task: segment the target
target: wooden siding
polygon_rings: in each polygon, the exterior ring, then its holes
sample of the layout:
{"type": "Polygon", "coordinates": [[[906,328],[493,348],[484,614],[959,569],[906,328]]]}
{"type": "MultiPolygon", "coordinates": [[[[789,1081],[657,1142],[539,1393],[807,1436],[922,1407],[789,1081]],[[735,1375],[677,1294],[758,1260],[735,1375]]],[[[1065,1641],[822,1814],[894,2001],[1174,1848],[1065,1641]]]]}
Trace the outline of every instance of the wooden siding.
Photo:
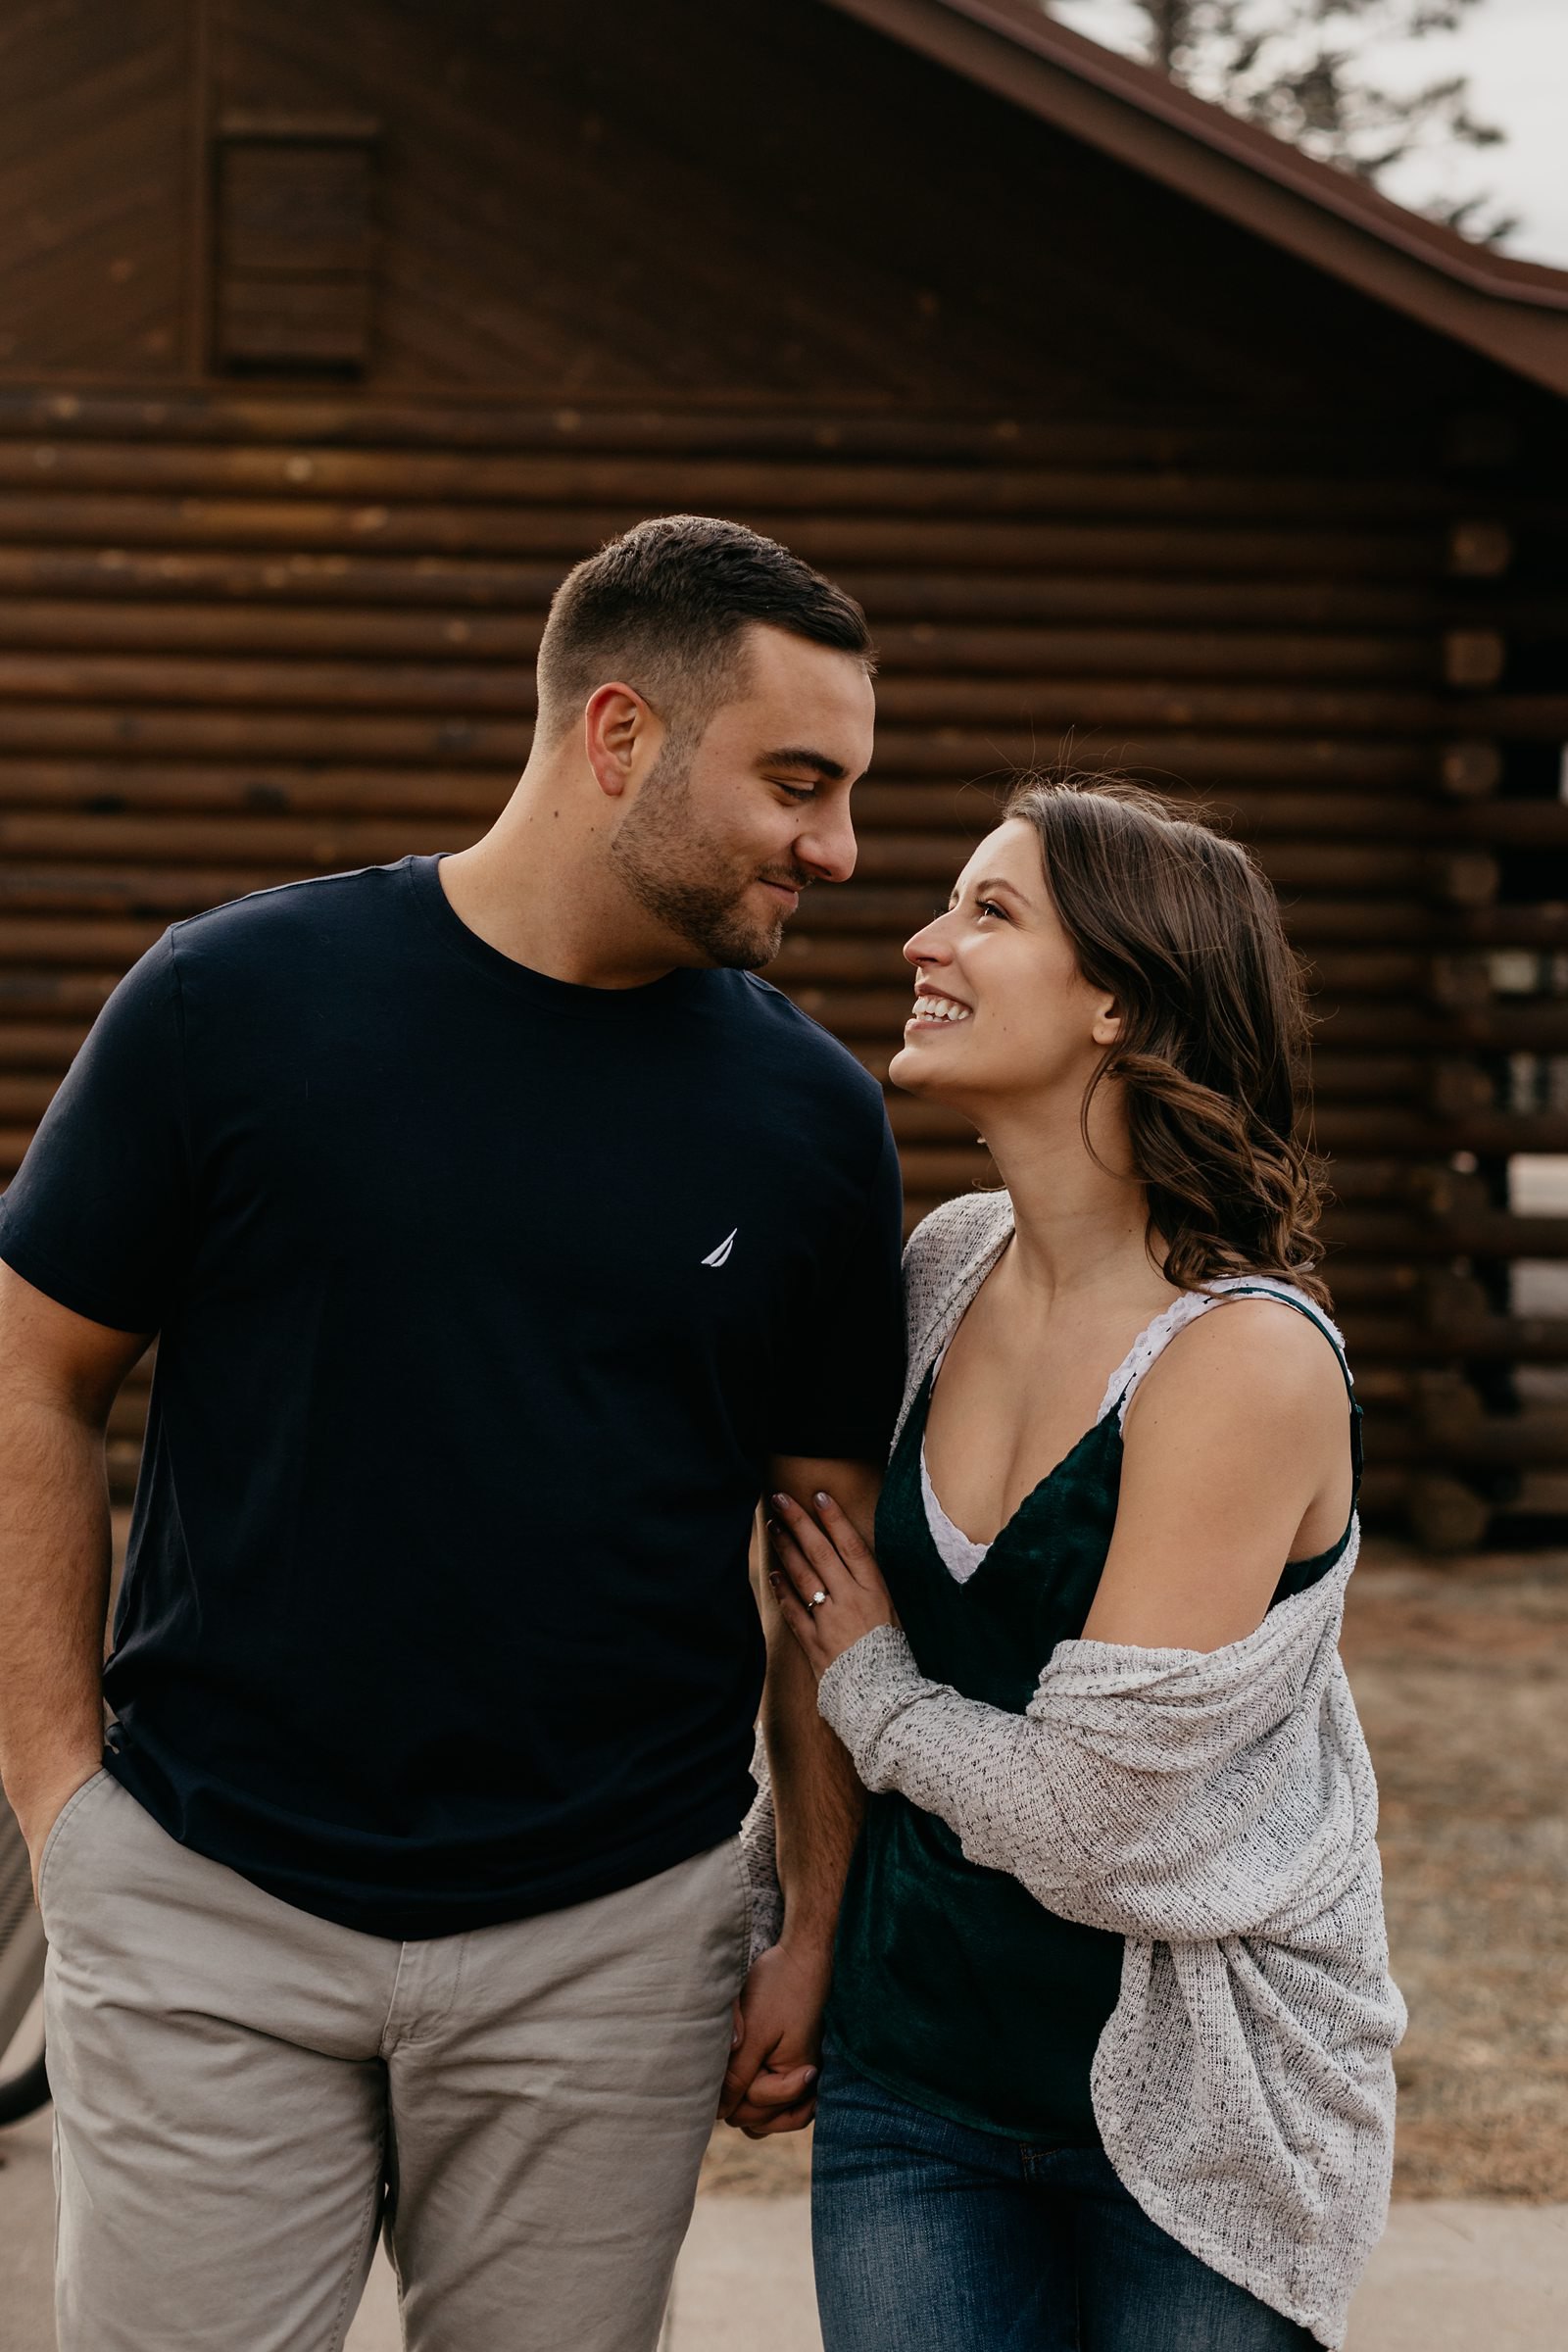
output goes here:
{"type": "Polygon", "coordinates": [[[114,0],[114,5],[6,9],[0,24],[0,368],[23,374],[112,369],[119,378],[169,377],[190,363],[192,201],[198,162],[195,151],[194,15],[189,0],[114,0]]]}
{"type": "MultiPolygon", "coordinates": [[[[1508,1216],[1496,1172],[1511,1152],[1568,1151],[1568,1106],[1521,1108],[1531,1068],[1568,1068],[1568,813],[1555,795],[1568,609],[1558,583],[1568,518],[1532,474],[1448,478],[1427,450],[1293,427],[1235,431],[989,416],[550,410],[11,392],[0,397],[0,1116],[10,1167],[114,979],[168,922],[249,888],[471,841],[498,809],[527,753],[537,632],[560,572],[612,529],[672,505],[727,513],[780,535],[864,598],[884,652],[876,765],[857,794],[862,857],[853,885],[808,895],[772,976],[882,1075],[908,1004],[898,944],[941,900],[1010,768],[1074,745],[1203,797],[1260,850],[1319,992],[1318,1134],[1334,1157],[1333,1274],[1372,1421],[1373,1503],[1415,1495],[1436,1534],[1486,1508],[1520,1469],[1561,1460],[1562,1413],[1504,1410],[1508,1366],[1568,1362],[1568,1322],[1509,1313],[1509,1261],[1568,1257],[1568,1220],[1508,1216]]],[[[893,1096],[912,1215],[995,1171],[956,1119],[893,1096]]],[[[130,1392],[116,1424],[128,1470],[139,1405],[130,1392]]]]}
{"type": "MultiPolygon", "coordinates": [[[[532,660],[549,595],[567,564],[639,514],[696,506],[769,529],[862,595],[884,650],[876,766],[859,799],[860,873],[805,901],[774,976],[881,1073],[907,1004],[898,943],[940,900],[1009,772],[1063,746],[1204,799],[1261,851],[1319,992],[1318,1134],[1334,1156],[1333,1273],[1369,1405],[1374,1503],[1405,1503],[1438,1541],[1479,1536],[1491,1506],[1568,1499],[1564,1462],[1568,1315],[1533,1311],[1568,1259],[1568,1218],[1508,1214],[1509,1156],[1568,1150],[1568,817],[1558,788],[1568,718],[1568,467],[1561,404],[815,0],[533,0],[525,11],[458,0],[80,0],[0,25],[0,1157],[11,1166],[114,979],[168,921],[258,885],[472,840],[498,808],[528,750],[532,660]],[[213,382],[223,272],[244,259],[212,216],[225,126],[283,123],[377,135],[351,249],[251,253],[240,273],[304,283],[264,324],[279,363],[363,368],[363,391],[227,390],[213,382]],[[350,265],[355,308],[337,317],[315,281],[350,265]]],[[[983,1152],[940,1110],[893,1099],[912,1212],[989,1174],[983,1152]]],[[[133,1386],[116,1410],[117,1476],[132,1469],[142,1399],[133,1386]]]]}

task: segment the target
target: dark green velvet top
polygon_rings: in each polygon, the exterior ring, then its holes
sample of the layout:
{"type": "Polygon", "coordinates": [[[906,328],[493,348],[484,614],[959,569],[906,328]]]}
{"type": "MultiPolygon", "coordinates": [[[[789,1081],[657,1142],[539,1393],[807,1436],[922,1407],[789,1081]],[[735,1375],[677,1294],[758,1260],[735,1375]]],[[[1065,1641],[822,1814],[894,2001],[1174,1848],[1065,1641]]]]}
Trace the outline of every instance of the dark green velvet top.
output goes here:
{"type": "MultiPolygon", "coordinates": [[[[841,1911],[829,2028],[853,2064],[900,2097],[965,2125],[1036,2143],[1098,2145],[1089,2080],[1094,2051],[1118,1996],[1124,1938],[1054,1915],[1010,1876],[967,1861],[952,1829],[897,1792],[871,1796],[841,1911]]],[[[1111,1541],[1119,1490],[1123,1444],[1116,1402],[1023,1501],[966,1583],[956,1580],[937,1551],[925,1515],[919,1468],[935,1367],[913,1401],[890,1465],[876,1521],[876,1552],[921,1673],[977,1701],[1022,1714],[1056,1642],[1081,1636],[1111,1541]]],[[[1331,1550],[1286,1567],[1274,1602],[1314,1584],[1343,1554],[1350,1529],[1331,1550]]],[[[1360,1471],[1359,1408],[1351,1396],[1351,1448],[1357,1484],[1360,1471]]]]}

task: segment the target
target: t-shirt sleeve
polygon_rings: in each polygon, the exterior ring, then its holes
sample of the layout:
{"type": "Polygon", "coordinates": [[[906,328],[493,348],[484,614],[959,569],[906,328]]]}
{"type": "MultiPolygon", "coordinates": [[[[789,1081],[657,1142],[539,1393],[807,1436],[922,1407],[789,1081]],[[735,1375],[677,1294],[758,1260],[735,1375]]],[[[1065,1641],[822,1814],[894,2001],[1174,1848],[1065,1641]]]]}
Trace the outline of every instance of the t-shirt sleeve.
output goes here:
{"type": "Polygon", "coordinates": [[[797,1319],[778,1368],[766,1444],[771,1453],[881,1462],[887,1457],[902,1396],[905,1363],[905,1325],[901,1269],[903,1206],[902,1182],[896,1147],[884,1113],[878,1154],[861,1224],[851,1247],[827,1266],[811,1294],[808,1310],[797,1319]]]}
{"type": "Polygon", "coordinates": [[[190,1168],[182,1077],[179,992],[172,940],[168,933],[116,987],[57,1092],[19,1171],[0,1202],[0,1257],[27,1282],[71,1310],[106,1326],[131,1333],[158,1330],[186,1260],[191,1221],[190,1168]]]}

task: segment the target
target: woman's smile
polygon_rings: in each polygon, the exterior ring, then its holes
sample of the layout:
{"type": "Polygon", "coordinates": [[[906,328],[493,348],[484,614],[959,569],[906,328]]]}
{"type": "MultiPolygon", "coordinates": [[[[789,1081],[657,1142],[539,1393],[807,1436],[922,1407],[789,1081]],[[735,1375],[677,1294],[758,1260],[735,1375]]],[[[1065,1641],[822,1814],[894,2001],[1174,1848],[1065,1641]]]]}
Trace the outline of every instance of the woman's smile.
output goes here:
{"type": "Polygon", "coordinates": [[[972,1016],[972,1007],[921,981],[916,987],[914,1008],[905,1026],[905,1036],[948,1026],[967,1020],[972,1016]]]}

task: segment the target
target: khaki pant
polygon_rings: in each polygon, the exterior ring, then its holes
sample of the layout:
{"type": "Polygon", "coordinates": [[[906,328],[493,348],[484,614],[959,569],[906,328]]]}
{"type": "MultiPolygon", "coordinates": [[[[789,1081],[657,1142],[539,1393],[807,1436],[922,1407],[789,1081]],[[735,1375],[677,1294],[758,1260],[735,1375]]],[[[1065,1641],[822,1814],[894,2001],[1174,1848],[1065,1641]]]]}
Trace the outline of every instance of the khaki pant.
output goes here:
{"type": "Polygon", "coordinates": [[[57,2313],[60,2352],[339,2352],[382,2227],[396,2269],[410,2352],[647,2352],[655,2344],[716,2100],[748,1941],[747,1894],[735,1840],[630,1889],[538,1918],[403,1945],[317,1920],[172,1840],[115,1781],[100,1773],[65,1808],[42,1856],[42,1904],[50,1940],[46,2002],[59,2202],[57,2313]]]}

